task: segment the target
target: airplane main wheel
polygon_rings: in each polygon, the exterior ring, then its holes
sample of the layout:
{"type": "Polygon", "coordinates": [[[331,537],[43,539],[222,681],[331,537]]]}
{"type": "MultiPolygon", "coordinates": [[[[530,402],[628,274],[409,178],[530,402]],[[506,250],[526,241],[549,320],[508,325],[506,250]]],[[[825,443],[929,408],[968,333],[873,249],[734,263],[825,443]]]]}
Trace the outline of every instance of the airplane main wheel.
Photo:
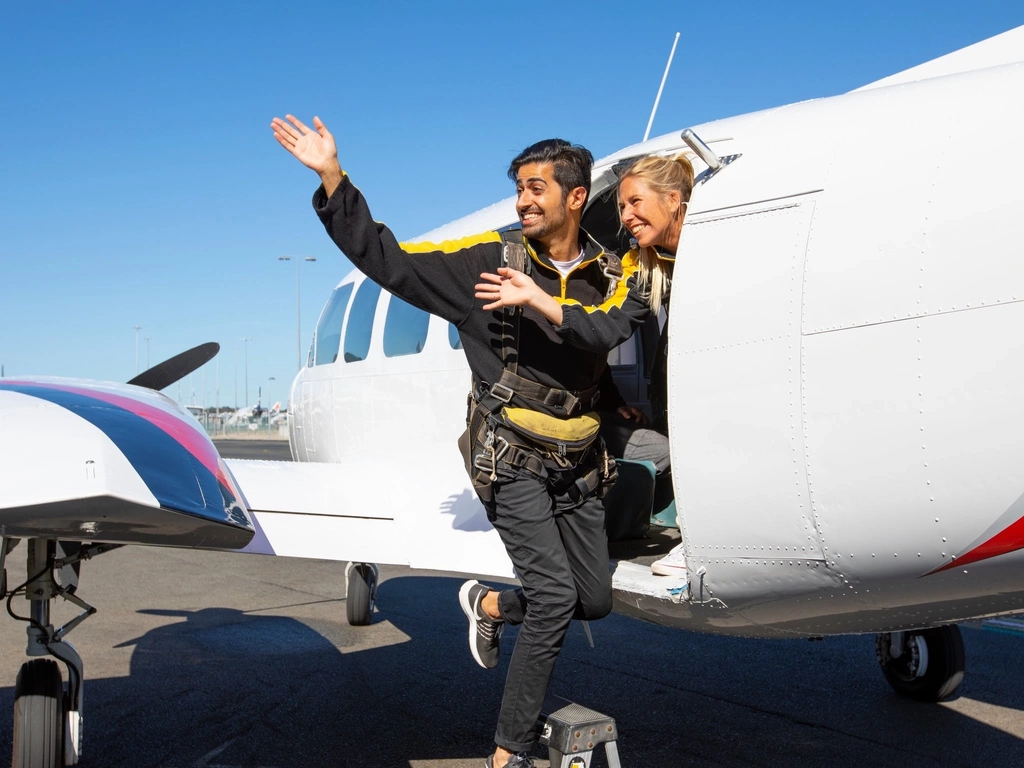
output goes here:
{"type": "Polygon", "coordinates": [[[962,681],[965,668],[965,652],[961,632],[955,624],[905,633],[905,646],[901,654],[893,658],[891,646],[892,634],[886,633],[876,635],[876,654],[886,680],[899,695],[921,701],[935,702],[949,698],[955,693],[962,681]]]}
{"type": "Polygon", "coordinates": [[[35,659],[24,664],[18,674],[15,688],[12,768],[57,768],[64,765],[64,699],[61,673],[57,663],[49,659],[35,659]]]}
{"type": "Polygon", "coordinates": [[[353,626],[365,626],[370,624],[372,619],[373,599],[376,586],[376,571],[371,565],[364,563],[354,563],[348,570],[347,602],[346,606],[348,623],[353,626]]]}

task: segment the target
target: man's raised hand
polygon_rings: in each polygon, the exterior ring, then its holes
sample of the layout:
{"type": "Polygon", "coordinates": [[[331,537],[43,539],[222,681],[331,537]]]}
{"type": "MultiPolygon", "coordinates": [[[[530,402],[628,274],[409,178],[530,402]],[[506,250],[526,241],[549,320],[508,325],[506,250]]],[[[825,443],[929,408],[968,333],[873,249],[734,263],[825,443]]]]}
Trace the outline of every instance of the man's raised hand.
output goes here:
{"type": "Polygon", "coordinates": [[[306,166],[318,173],[324,183],[328,196],[332,194],[341,179],[341,169],[338,161],[336,144],[333,136],[318,117],[313,118],[314,130],[292,115],[288,114],[285,120],[276,117],[272,118],[271,126],[274,136],[281,145],[306,166]]]}

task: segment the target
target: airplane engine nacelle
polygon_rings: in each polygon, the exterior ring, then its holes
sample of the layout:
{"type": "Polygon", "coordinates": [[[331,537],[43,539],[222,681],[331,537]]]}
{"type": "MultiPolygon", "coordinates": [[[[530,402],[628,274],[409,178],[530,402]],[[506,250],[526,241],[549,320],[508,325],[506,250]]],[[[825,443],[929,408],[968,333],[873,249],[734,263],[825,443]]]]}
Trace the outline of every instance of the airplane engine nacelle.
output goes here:
{"type": "Polygon", "coordinates": [[[695,189],[676,264],[670,320],[670,411],[674,475],[696,602],[721,600],[731,607],[732,621],[792,626],[809,617],[835,616],[835,631],[843,631],[844,612],[886,610],[878,629],[900,623],[900,612],[939,590],[953,599],[914,616],[932,624],[958,600],[1004,590],[992,612],[1024,605],[1024,521],[1024,442],[1018,438],[1024,419],[1024,166],[1024,103],[1024,65],[1009,65],[903,85],[867,90],[696,127],[703,138],[732,137],[713,145],[718,154],[742,156],[695,189]],[[793,597],[782,608],[776,601],[769,617],[759,614],[758,603],[793,597]]]}
{"type": "Polygon", "coordinates": [[[0,465],[3,469],[3,489],[0,495],[0,536],[229,549],[244,547],[253,537],[255,528],[230,472],[195,419],[160,393],[134,386],[45,377],[26,379],[0,379],[0,465]]]}

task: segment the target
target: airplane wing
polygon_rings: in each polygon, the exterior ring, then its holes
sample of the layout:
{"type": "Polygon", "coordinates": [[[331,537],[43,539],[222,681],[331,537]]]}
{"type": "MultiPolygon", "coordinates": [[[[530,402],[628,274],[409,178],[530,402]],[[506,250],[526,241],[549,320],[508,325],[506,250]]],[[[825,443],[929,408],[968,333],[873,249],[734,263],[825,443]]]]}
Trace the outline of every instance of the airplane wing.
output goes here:
{"type": "Polygon", "coordinates": [[[386,512],[363,504],[359,490],[347,485],[337,465],[275,461],[228,459],[226,463],[241,487],[248,507],[252,512],[257,531],[252,541],[240,551],[249,553],[395,564],[408,562],[394,518],[386,512]]]}
{"type": "Polygon", "coordinates": [[[497,534],[487,520],[483,507],[469,489],[453,494],[452,489],[469,485],[464,472],[461,477],[440,477],[435,469],[417,474],[416,468],[403,467],[403,476],[395,481],[381,475],[380,467],[370,462],[318,463],[229,459],[225,461],[237,481],[257,531],[252,541],[239,551],[248,553],[412,566],[426,569],[464,572],[487,576],[509,577],[513,571],[497,534]]]}
{"type": "Polygon", "coordinates": [[[453,478],[437,476],[436,472],[405,472],[400,483],[385,483],[376,466],[258,461],[224,461],[196,419],[164,395],[139,386],[50,377],[0,380],[0,466],[5,467],[4,491],[0,498],[0,535],[12,538],[44,538],[86,542],[175,546],[337,560],[397,564],[498,576],[511,575],[511,566],[481,506],[469,490],[452,497],[453,478]],[[437,503],[423,506],[429,496],[437,503]]]}
{"type": "Polygon", "coordinates": [[[230,473],[198,423],[162,394],[136,386],[49,378],[0,379],[0,464],[4,469],[3,493],[0,497],[0,534],[6,537],[56,538],[88,542],[130,543],[234,550],[247,544],[256,531],[230,473]]]}

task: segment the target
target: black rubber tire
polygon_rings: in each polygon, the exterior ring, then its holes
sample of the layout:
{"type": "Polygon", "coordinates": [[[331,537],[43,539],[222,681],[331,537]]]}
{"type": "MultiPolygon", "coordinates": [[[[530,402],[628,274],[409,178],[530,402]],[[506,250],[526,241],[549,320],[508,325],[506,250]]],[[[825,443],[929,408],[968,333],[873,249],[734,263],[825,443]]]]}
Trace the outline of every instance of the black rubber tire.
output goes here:
{"type": "Polygon", "coordinates": [[[59,665],[51,659],[36,659],[23,664],[18,674],[15,689],[12,768],[61,768],[64,763],[64,741],[65,737],[63,684],[59,665]]]}
{"type": "Polygon", "coordinates": [[[953,696],[962,682],[965,669],[965,651],[961,633],[957,625],[947,625],[939,627],[913,631],[908,636],[920,636],[927,646],[928,662],[924,675],[915,678],[908,669],[909,653],[894,661],[889,655],[890,634],[876,635],[876,654],[886,680],[897,694],[916,700],[930,702],[942,701],[953,696]]]}
{"type": "Polygon", "coordinates": [[[370,565],[363,563],[358,563],[351,569],[348,581],[346,607],[348,623],[353,626],[366,626],[372,623],[372,597],[375,586],[376,573],[370,565]]]}

